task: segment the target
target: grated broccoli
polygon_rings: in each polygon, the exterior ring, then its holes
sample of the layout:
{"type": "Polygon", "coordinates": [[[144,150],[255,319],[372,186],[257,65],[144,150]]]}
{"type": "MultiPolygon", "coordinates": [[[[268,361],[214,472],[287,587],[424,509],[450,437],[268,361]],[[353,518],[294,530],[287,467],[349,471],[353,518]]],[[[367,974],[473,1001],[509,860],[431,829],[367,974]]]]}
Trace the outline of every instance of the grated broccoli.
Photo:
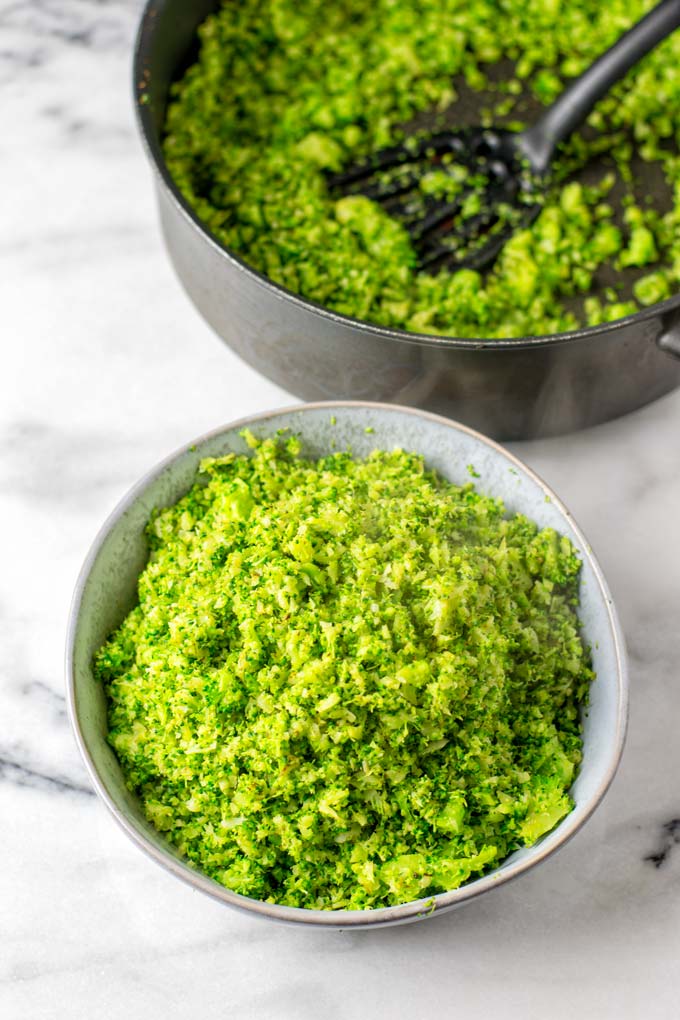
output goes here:
{"type": "Polygon", "coordinates": [[[501,501],[441,479],[413,453],[376,451],[363,461],[341,451],[314,462],[301,458],[296,438],[259,441],[248,435],[253,455],[204,460],[199,481],[173,506],[155,511],[147,527],[151,556],[138,582],[138,604],[96,655],[95,672],[107,695],[109,740],[150,822],[197,868],[234,891],[264,900],[312,909],[372,908],[428,896],[455,887],[501,863],[514,849],[533,843],[571,810],[569,790],[581,759],[580,712],[593,676],[577,619],[579,558],[568,540],[520,515],[507,516],[501,501]]]}
{"type": "MultiPolygon", "coordinates": [[[[199,59],[173,87],[165,124],[164,157],[176,184],[212,233],[270,279],[335,311],[391,327],[465,337],[507,337],[558,332],[619,317],[649,302],[651,288],[634,289],[640,266],[654,268],[663,293],[677,292],[680,275],[680,173],[678,111],[680,104],[680,33],[675,33],[642,61],[595,109],[586,128],[561,149],[543,211],[529,230],[513,239],[489,273],[418,271],[415,253],[403,224],[367,198],[332,196],[325,175],[401,139],[404,125],[426,111],[448,111],[449,120],[458,123],[456,82],[483,93],[492,122],[521,127],[527,118],[527,95],[539,110],[652,6],[652,0],[578,0],[560,5],[554,0],[504,0],[500,13],[497,0],[337,0],[241,0],[225,3],[201,25],[199,59]],[[620,273],[628,293],[606,297],[612,271],[620,273]],[[655,186],[662,209],[648,209],[648,178],[664,182],[655,186]],[[493,65],[501,62],[501,81],[493,85],[493,65]],[[591,172],[594,157],[606,160],[602,171],[591,172]]],[[[423,193],[457,193],[466,171],[453,165],[423,179],[423,193]]]]}

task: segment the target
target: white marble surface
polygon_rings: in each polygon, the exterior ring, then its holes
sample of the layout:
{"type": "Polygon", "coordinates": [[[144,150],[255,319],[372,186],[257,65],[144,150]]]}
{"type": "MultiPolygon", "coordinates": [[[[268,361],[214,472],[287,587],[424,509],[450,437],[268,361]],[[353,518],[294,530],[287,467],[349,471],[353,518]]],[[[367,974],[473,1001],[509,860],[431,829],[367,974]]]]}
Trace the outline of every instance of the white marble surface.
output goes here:
{"type": "Polygon", "coordinates": [[[106,1016],[108,1020],[185,1017],[293,1020],[430,1017],[671,1020],[680,1016],[680,544],[680,392],[623,420],[572,437],[515,446],[517,451],[563,496],[590,538],[613,588],[629,644],[632,686],[630,730],[622,767],[603,807],[570,845],[534,873],[472,905],[423,924],[365,934],[308,933],[242,917],[185,888],[144,858],[121,834],[91,792],[64,714],[62,653],[69,600],[80,563],[103,517],[141,472],[181,442],[227,420],[291,400],[220,346],[178,288],[160,243],[148,172],[135,132],[129,94],[129,56],[140,0],[0,0],[0,271],[2,356],[0,395],[0,1015],[4,1020],[106,1016]]]}

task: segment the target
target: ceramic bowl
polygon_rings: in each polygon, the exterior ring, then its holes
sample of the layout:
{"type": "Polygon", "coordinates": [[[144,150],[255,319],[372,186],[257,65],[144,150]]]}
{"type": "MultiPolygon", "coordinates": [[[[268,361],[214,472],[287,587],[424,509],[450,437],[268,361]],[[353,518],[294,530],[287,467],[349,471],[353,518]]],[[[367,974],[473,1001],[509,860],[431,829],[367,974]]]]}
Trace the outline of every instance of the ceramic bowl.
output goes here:
{"type": "Polygon", "coordinates": [[[468,428],[430,413],[393,405],[345,402],[312,404],[262,414],[224,426],[192,442],[151,470],[122,500],[101,529],[81,571],[72,604],[67,645],[66,667],[70,714],[76,737],[95,789],[123,829],[140,848],[177,877],[226,904],[249,913],[285,922],[341,929],[382,926],[410,921],[458,906],[530,870],[562,846],[580,828],[601,801],[617,768],[624,740],[627,703],[627,676],[623,640],[609,590],[589,545],[565,506],[529,468],[500,446],[468,428]],[[202,457],[248,452],[239,432],[246,426],[263,438],[285,427],[301,437],[304,455],[315,457],[349,446],[358,457],[378,448],[399,447],[424,454],[427,465],[456,483],[469,482],[468,464],[480,475],[476,482],[479,490],[503,499],[509,512],[519,512],[568,536],[582,557],[580,612],[585,640],[591,647],[596,678],[583,722],[583,762],[572,789],[575,809],[552,831],[531,847],[515,852],[493,871],[450,892],[390,907],[359,911],[319,911],[267,903],[236,894],[189,866],[145,819],[137,800],[126,788],[120,767],[107,741],[106,709],[103,689],[92,674],[93,654],[136,602],[136,583],[148,557],[144,528],[153,508],[172,504],[191,487],[202,457]]]}

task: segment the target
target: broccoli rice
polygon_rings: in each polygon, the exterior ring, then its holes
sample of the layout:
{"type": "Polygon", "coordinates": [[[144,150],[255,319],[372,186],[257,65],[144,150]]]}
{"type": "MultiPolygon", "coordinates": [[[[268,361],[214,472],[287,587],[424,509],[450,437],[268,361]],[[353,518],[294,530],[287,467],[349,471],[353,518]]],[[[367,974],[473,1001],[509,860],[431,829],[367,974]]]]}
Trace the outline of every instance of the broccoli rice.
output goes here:
{"type": "Polygon", "coordinates": [[[400,450],[374,452],[364,460],[340,451],[313,462],[301,456],[297,438],[257,440],[245,432],[252,453],[203,460],[198,482],[174,505],[154,512],[148,525],[149,561],[138,581],[138,603],[96,655],[95,671],[106,690],[110,742],[146,816],[190,864],[234,891],[270,902],[317,909],[376,908],[450,890],[502,863],[514,849],[532,844],[571,811],[570,789],[582,752],[580,716],[593,675],[577,616],[580,560],[568,539],[504,509],[502,501],[477,492],[472,481],[456,486],[428,469],[420,456],[400,450]]]}
{"type": "MultiPolygon", "coordinates": [[[[516,232],[489,273],[442,268],[433,274],[419,270],[405,225],[367,197],[335,195],[326,176],[402,139],[404,129],[425,120],[436,130],[438,117],[449,127],[483,122],[518,128],[528,123],[653,4],[648,0],[431,0],[240,0],[224,3],[200,26],[198,57],[171,90],[163,146],[167,167],[181,192],[214,236],[275,282],[337,312],[386,326],[422,333],[492,338],[554,333],[617,319],[677,293],[680,281],[680,32],[675,32],[642,61],[596,106],[586,126],[561,147],[541,214],[531,227],[516,232]]],[[[456,165],[422,179],[424,192],[458,187],[456,165]]]]}

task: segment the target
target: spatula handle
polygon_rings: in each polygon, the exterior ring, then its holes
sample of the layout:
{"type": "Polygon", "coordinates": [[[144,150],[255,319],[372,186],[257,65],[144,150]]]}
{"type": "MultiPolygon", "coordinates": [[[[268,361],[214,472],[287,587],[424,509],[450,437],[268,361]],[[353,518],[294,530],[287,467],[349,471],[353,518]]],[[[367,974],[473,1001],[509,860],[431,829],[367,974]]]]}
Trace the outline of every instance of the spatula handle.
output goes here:
{"type": "Polygon", "coordinates": [[[575,80],[543,114],[536,123],[522,134],[520,147],[536,171],[541,172],[547,170],[556,147],[584,122],[596,103],[643,57],[680,25],[680,0],[663,0],[655,7],[575,80]]]}

